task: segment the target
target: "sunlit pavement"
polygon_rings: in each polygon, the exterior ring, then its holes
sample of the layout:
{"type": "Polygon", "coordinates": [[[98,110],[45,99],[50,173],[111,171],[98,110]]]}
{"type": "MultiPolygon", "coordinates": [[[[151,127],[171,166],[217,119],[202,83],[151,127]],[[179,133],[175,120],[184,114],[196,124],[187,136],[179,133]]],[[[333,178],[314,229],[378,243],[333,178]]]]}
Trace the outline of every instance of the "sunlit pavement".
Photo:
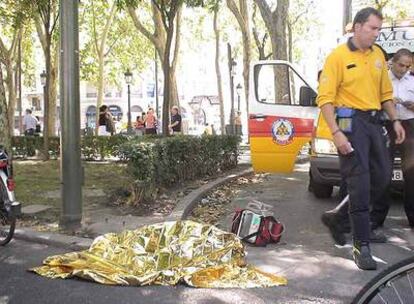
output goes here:
{"type": "MultiPolygon", "coordinates": [[[[320,222],[320,216],[324,210],[330,209],[334,206],[337,199],[319,200],[307,191],[307,164],[298,165],[295,174],[285,175],[268,175],[262,182],[243,186],[233,202],[233,206],[241,206],[253,198],[273,205],[276,215],[287,227],[280,244],[268,246],[264,248],[248,247],[248,261],[267,271],[286,276],[289,281],[288,286],[262,289],[196,289],[181,285],[177,287],[152,286],[148,287],[120,287],[106,286],[79,280],[50,280],[28,272],[28,268],[40,265],[42,260],[49,255],[63,253],[65,250],[19,241],[14,241],[6,247],[0,247],[0,303],[226,303],[349,303],[355,293],[379,271],[367,272],[358,270],[351,259],[350,245],[341,248],[334,246],[326,229],[320,222]]],[[[414,233],[407,229],[401,201],[397,201],[393,204],[385,230],[390,242],[386,244],[373,245],[373,252],[379,262],[379,270],[405,257],[412,255],[411,249],[414,244],[414,233]]],[[[227,217],[222,217],[221,226],[227,226],[230,212],[227,217]]]]}
{"type": "MultiPolygon", "coordinates": [[[[287,288],[279,288],[278,292],[294,303],[349,303],[362,286],[380,271],[389,265],[413,254],[414,244],[414,232],[409,229],[401,200],[394,201],[385,225],[384,231],[388,238],[388,244],[376,244],[372,245],[373,254],[378,262],[379,267],[378,271],[362,271],[357,268],[352,260],[350,245],[342,246],[335,246],[327,230],[320,221],[320,217],[323,212],[336,206],[338,201],[336,190],[333,197],[325,200],[317,199],[308,190],[308,163],[296,166],[295,174],[274,174],[266,176],[263,182],[244,186],[233,201],[233,207],[243,207],[253,199],[272,205],[275,216],[286,225],[286,232],[283,236],[280,244],[267,246],[266,248],[248,247],[248,261],[267,271],[284,275],[290,280],[287,288]]],[[[225,228],[230,223],[232,214],[228,211],[228,215],[221,220],[220,227],[225,228]]],[[[275,290],[263,290],[262,295],[268,294],[270,298],[276,299],[275,290]]]]}

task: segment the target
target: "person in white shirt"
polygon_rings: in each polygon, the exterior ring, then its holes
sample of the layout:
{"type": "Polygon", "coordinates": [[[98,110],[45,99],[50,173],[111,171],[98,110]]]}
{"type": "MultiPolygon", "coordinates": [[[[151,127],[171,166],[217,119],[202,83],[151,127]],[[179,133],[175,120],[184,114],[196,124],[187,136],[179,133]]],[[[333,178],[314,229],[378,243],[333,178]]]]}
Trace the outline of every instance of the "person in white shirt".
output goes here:
{"type": "MultiPolygon", "coordinates": [[[[406,214],[410,227],[414,228],[414,138],[414,76],[410,74],[410,69],[414,63],[414,55],[407,49],[399,49],[392,58],[392,64],[389,72],[393,87],[394,102],[396,106],[398,117],[405,129],[406,137],[404,142],[397,146],[395,144],[395,135],[391,128],[387,126],[388,131],[390,135],[390,150],[392,159],[394,158],[396,150],[400,150],[401,154],[402,169],[404,182],[404,206],[406,214]]],[[[388,211],[388,205],[381,210],[373,210],[371,216],[375,218],[377,224],[381,226],[385,219],[388,211]]]]}
{"type": "Polygon", "coordinates": [[[25,116],[23,118],[23,124],[24,132],[25,136],[30,136],[34,135],[36,128],[37,123],[38,125],[38,120],[32,115],[32,111],[29,109],[27,109],[26,112],[25,116]]]}

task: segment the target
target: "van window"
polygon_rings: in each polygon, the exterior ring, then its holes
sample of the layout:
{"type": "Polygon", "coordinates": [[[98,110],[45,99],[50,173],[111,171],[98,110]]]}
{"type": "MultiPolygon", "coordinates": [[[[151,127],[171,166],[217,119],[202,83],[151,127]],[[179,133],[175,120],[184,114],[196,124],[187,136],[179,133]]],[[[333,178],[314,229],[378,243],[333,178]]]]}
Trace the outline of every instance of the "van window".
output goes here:
{"type": "Polygon", "coordinates": [[[288,66],[284,65],[274,64],[263,64],[255,67],[256,97],[259,102],[274,104],[290,104],[290,100],[288,80],[288,66]]]}
{"type": "Polygon", "coordinates": [[[270,63],[266,64],[256,65],[254,70],[255,88],[255,94],[258,102],[269,104],[284,105],[300,105],[300,89],[304,86],[309,87],[300,76],[289,66],[285,64],[270,63]]]}

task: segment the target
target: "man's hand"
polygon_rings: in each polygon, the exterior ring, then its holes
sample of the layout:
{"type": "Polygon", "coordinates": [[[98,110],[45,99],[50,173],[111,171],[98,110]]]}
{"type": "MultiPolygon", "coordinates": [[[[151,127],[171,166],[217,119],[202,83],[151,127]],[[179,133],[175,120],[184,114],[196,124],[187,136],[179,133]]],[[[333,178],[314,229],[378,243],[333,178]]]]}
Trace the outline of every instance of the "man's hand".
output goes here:
{"type": "Polygon", "coordinates": [[[346,155],[352,152],[354,150],[353,149],[348,139],[342,131],[338,131],[340,132],[336,132],[333,136],[333,140],[335,145],[340,153],[340,154],[345,155],[346,155]]]}
{"type": "Polygon", "coordinates": [[[402,101],[402,99],[398,97],[394,97],[392,100],[395,106],[397,103],[401,103],[402,101]]]}
{"type": "Polygon", "coordinates": [[[412,111],[414,111],[414,103],[411,104],[406,106],[406,108],[412,111]]]}
{"type": "Polygon", "coordinates": [[[397,120],[393,122],[393,126],[396,136],[395,144],[401,144],[405,139],[405,131],[400,122],[400,121],[397,120]]]}

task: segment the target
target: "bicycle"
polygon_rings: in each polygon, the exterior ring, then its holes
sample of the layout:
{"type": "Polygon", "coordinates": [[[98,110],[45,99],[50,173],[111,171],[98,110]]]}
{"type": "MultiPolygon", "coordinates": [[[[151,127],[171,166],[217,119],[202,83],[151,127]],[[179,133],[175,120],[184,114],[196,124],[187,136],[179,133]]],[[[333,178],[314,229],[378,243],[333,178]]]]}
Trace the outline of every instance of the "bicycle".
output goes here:
{"type": "Polygon", "coordinates": [[[400,304],[409,303],[414,303],[414,256],[413,256],[392,265],[381,272],[365,285],[352,301],[352,304],[357,304],[396,303],[400,304]]]}
{"type": "Polygon", "coordinates": [[[16,218],[20,215],[20,203],[15,201],[15,197],[14,192],[15,184],[13,178],[12,167],[7,151],[0,145],[0,245],[4,246],[10,242],[14,234],[16,222],[16,218]]]}

